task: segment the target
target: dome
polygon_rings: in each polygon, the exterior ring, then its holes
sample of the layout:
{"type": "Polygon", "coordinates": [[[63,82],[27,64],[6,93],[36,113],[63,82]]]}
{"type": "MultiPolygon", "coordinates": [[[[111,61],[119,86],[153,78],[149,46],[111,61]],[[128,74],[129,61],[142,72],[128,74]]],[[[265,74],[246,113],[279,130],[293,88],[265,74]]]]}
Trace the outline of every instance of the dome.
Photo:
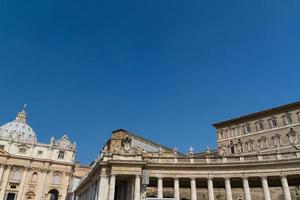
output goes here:
{"type": "Polygon", "coordinates": [[[32,142],[36,142],[36,137],[35,133],[31,127],[27,124],[27,119],[26,106],[24,106],[23,110],[20,112],[18,114],[15,120],[7,123],[1,126],[0,129],[0,137],[16,139],[23,141],[32,142]]]}

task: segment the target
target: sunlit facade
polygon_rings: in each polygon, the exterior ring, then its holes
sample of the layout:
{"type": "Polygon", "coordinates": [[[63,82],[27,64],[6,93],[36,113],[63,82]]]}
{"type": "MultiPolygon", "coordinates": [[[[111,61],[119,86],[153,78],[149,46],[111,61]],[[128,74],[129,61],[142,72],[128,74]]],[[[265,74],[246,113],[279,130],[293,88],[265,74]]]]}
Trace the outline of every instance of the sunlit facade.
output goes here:
{"type": "Polygon", "coordinates": [[[298,140],[300,136],[300,102],[275,108],[214,124],[216,130],[218,147],[216,151],[207,150],[206,152],[195,153],[191,147],[188,154],[182,154],[175,149],[171,149],[122,129],[114,131],[97,159],[93,162],[91,171],[83,177],[75,193],[78,200],[139,200],[153,198],[169,198],[177,200],[256,200],[295,200],[300,199],[300,146],[298,140]]]}

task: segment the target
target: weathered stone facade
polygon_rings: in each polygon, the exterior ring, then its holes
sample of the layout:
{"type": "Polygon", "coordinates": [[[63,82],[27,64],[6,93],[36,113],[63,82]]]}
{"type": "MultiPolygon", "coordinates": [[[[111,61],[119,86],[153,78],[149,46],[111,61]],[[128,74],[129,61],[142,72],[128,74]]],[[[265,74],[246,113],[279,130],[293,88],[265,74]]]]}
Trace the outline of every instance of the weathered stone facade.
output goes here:
{"type": "Polygon", "coordinates": [[[32,128],[28,125],[26,109],[25,108],[17,115],[16,119],[0,127],[0,200],[65,200],[74,172],[74,162],[76,150],[75,144],[70,142],[67,136],[65,135],[58,140],[52,137],[49,144],[38,143],[36,137],[35,133],[32,128]]]}

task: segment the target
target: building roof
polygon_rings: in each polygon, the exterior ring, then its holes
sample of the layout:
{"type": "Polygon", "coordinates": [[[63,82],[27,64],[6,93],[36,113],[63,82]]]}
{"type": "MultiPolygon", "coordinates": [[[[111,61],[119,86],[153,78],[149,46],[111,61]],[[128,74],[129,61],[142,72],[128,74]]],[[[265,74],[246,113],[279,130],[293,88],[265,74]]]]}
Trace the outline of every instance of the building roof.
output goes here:
{"type": "MultiPolygon", "coordinates": [[[[147,142],[157,146],[165,149],[171,152],[174,150],[166,146],[160,144],[153,141],[140,136],[132,132],[128,131],[124,129],[118,129],[111,132],[114,133],[122,131],[133,136],[134,137],[139,138],[137,139],[143,140],[147,142]]],[[[184,155],[184,154],[180,152],[176,152],[180,155],[184,155]]]]}
{"type": "Polygon", "coordinates": [[[36,135],[32,128],[27,124],[27,118],[26,105],[24,105],[24,108],[19,112],[14,120],[5,124],[0,127],[0,135],[1,137],[17,139],[22,140],[20,141],[36,142],[36,135]]]}
{"type": "Polygon", "coordinates": [[[287,104],[280,106],[264,110],[246,115],[238,117],[232,119],[219,122],[212,124],[215,128],[229,124],[235,123],[238,121],[246,121],[250,119],[254,118],[271,114],[278,112],[282,112],[282,111],[290,109],[296,107],[300,107],[300,101],[296,101],[298,102],[292,102],[294,103],[287,104]]]}

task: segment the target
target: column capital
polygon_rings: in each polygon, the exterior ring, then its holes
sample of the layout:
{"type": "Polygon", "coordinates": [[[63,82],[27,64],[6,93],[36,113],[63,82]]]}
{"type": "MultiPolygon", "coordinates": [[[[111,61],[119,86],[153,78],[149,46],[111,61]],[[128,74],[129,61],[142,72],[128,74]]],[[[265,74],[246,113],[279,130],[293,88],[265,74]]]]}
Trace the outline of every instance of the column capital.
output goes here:
{"type": "Polygon", "coordinates": [[[135,177],[136,178],[140,178],[142,176],[140,174],[136,174],[135,177]]]}
{"type": "Polygon", "coordinates": [[[285,174],[281,174],[280,177],[282,179],[287,179],[287,175],[285,174]]]}
{"type": "Polygon", "coordinates": [[[30,167],[28,166],[24,166],[24,171],[29,171],[30,169],[30,167]]]}
{"type": "Polygon", "coordinates": [[[260,176],[261,180],[267,180],[267,177],[265,176],[260,176]]]}

